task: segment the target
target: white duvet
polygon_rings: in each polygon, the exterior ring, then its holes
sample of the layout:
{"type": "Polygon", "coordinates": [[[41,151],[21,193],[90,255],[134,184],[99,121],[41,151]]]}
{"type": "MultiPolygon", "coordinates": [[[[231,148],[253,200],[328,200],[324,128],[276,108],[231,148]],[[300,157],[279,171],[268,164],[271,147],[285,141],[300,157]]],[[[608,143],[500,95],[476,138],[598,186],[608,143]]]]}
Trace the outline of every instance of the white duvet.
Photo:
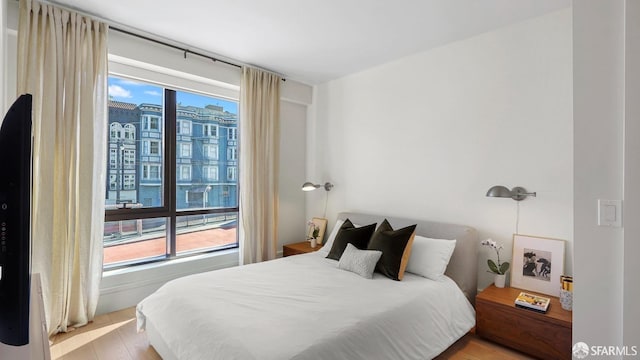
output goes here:
{"type": "Polygon", "coordinates": [[[207,359],[257,359],[261,360],[292,359],[428,359],[437,355],[470,330],[475,324],[474,309],[454,282],[449,277],[441,281],[435,281],[407,273],[402,281],[394,281],[376,273],[372,281],[337,268],[337,261],[325,259],[323,253],[312,253],[189,276],[169,282],[137,305],[138,328],[143,331],[147,324],[156,330],[163,343],[160,347],[171,350],[168,356],[186,360],[207,359]]]}

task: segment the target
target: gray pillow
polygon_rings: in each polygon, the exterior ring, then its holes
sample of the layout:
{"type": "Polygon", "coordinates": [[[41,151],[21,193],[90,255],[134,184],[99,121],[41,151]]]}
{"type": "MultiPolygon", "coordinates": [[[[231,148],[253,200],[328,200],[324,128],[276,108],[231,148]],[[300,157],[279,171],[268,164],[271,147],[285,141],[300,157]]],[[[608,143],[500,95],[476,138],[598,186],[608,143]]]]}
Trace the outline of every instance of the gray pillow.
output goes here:
{"type": "Polygon", "coordinates": [[[371,279],[377,263],[382,255],[382,251],[372,250],[360,250],[350,243],[348,243],[339,261],[338,266],[339,269],[346,270],[357,274],[364,278],[371,279]]]}

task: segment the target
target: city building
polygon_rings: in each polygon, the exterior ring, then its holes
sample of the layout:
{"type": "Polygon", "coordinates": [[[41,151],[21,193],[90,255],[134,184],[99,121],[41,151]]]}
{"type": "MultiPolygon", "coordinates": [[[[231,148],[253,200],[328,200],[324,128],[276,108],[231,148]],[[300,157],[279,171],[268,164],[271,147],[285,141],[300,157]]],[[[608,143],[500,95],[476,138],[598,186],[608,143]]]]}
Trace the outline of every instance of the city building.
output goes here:
{"type": "Polygon", "coordinates": [[[138,146],[138,137],[140,133],[140,111],[135,104],[117,101],[109,101],[109,121],[108,160],[106,190],[107,205],[114,205],[120,203],[138,203],[138,181],[139,177],[137,164],[139,151],[138,146]]]}
{"type": "MultiPolygon", "coordinates": [[[[237,206],[238,142],[238,120],[237,115],[224,110],[221,106],[209,105],[203,108],[192,106],[178,106],[176,130],[176,209],[232,207],[237,206]]],[[[153,207],[162,206],[163,196],[163,165],[164,131],[162,111],[162,105],[145,103],[139,105],[130,103],[109,100],[109,127],[106,202],[107,208],[116,208],[117,204],[126,203],[128,207],[153,207]]]]}

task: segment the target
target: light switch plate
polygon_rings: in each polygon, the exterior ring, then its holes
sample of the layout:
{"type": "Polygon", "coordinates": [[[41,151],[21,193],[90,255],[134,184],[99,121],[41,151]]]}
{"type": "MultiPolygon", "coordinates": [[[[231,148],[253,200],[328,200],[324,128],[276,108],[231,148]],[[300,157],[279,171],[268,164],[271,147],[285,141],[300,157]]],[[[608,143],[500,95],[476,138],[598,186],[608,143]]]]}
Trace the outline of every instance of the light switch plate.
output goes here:
{"type": "Polygon", "coordinates": [[[622,227],[622,209],[621,200],[608,200],[598,199],[598,226],[617,227],[622,227]]]}

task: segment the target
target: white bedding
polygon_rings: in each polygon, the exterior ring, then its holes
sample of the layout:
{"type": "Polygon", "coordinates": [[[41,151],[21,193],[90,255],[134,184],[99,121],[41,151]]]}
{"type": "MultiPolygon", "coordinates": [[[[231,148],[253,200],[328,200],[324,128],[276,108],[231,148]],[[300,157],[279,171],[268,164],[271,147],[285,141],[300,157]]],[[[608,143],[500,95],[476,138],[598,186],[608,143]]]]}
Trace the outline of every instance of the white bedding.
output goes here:
{"type": "Polygon", "coordinates": [[[163,343],[155,346],[170,350],[171,354],[160,354],[170,358],[190,360],[208,359],[427,359],[436,356],[471,329],[475,323],[474,309],[456,284],[448,276],[439,282],[407,273],[402,281],[394,281],[376,273],[372,281],[337,268],[337,261],[325,259],[323,253],[310,253],[249,265],[193,275],[169,282],[140,303],[137,308],[139,330],[144,330],[146,324],[156,330],[163,343]]]}

